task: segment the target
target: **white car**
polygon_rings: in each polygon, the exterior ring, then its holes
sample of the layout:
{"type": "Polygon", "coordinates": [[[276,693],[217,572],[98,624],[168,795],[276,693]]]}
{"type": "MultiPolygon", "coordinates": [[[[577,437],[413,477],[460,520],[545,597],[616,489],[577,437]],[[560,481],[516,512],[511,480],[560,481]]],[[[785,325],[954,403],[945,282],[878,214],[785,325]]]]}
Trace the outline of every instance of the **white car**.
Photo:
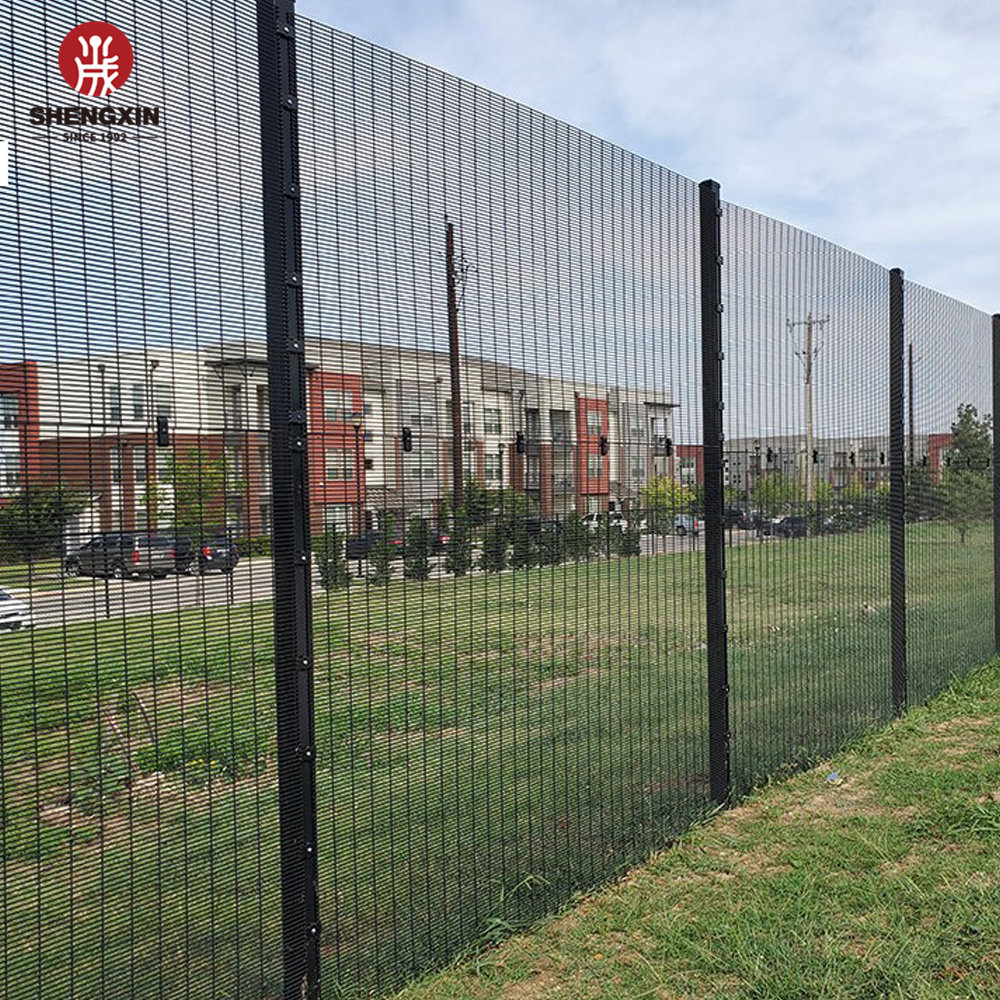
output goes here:
{"type": "Polygon", "coordinates": [[[15,598],[5,590],[0,589],[0,631],[14,631],[33,627],[34,623],[29,605],[15,598]]]}
{"type": "MultiPolygon", "coordinates": [[[[617,525],[624,529],[629,525],[629,519],[622,511],[611,511],[606,513],[589,513],[583,516],[583,521],[590,530],[594,531],[609,526],[617,525]]],[[[634,527],[644,530],[646,526],[645,518],[641,517],[637,520],[632,522],[634,527]]]]}

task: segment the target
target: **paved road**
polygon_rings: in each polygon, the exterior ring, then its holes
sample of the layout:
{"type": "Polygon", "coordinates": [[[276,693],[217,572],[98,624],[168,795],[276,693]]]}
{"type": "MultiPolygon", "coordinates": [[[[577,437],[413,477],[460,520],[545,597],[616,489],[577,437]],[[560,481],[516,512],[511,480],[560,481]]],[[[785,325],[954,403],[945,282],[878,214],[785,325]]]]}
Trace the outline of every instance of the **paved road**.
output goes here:
{"type": "MultiPolygon", "coordinates": [[[[73,580],[65,589],[53,591],[15,592],[18,597],[30,603],[37,628],[58,627],[67,623],[149,615],[177,609],[242,604],[270,599],[272,595],[272,563],[268,557],[242,561],[230,577],[215,573],[205,576],[171,576],[161,580],[133,580],[121,581],[97,579],[73,580]]],[[[696,537],[662,536],[643,536],[642,549],[644,555],[661,554],[703,549],[702,535],[696,537]]],[[[727,534],[734,544],[741,544],[753,536],[753,532],[735,531],[727,534]]],[[[442,558],[434,558],[431,579],[445,575],[442,558]]],[[[357,571],[357,562],[351,559],[348,566],[353,576],[357,571]]],[[[367,574],[367,564],[362,560],[362,574],[367,574]]],[[[314,571],[314,591],[320,591],[314,571]]],[[[401,576],[402,568],[397,561],[396,575],[401,576]]]]}

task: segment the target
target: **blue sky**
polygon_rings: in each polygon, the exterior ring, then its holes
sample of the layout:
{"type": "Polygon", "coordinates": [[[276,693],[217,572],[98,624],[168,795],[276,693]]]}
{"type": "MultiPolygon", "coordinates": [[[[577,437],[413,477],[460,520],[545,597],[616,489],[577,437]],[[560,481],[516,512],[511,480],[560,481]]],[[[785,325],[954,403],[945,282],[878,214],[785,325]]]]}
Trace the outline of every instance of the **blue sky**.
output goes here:
{"type": "Polygon", "coordinates": [[[721,181],[725,198],[815,232],[890,267],[904,267],[907,277],[988,311],[1000,311],[1000,59],[1000,6],[992,2],[811,0],[734,0],[712,3],[587,0],[461,0],[420,3],[298,0],[297,11],[506,94],[648,157],[695,180],[711,176],[721,181]]]}

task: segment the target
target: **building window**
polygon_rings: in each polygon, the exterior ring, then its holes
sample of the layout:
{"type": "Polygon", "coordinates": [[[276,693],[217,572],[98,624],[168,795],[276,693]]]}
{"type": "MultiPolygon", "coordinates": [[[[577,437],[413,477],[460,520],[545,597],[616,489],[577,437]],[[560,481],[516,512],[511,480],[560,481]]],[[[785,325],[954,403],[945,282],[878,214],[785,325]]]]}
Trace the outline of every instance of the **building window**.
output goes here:
{"type": "Polygon", "coordinates": [[[635,480],[644,480],[646,476],[646,460],[644,454],[635,454],[631,457],[630,468],[630,477],[635,480]]]}
{"type": "Polygon", "coordinates": [[[568,411],[561,410],[559,411],[550,411],[550,420],[552,432],[552,442],[565,444],[571,441],[570,431],[570,415],[568,411]]]}
{"type": "Polygon", "coordinates": [[[259,446],[258,451],[259,472],[261,483],[261,489],[270,489],[270,472],[269,449],[267,446],[259,446]]]}
{"type": "Polygon", "coordinates": [[[121,484],[122,480],[122,468],[121,451],[119,447],[114,446],[108,449],[108,456],[110,479],[113,484],[121,484]]]}
{"type": "Polygon", "coordinates": [[[404,454],[403,459],[406,479],[417,482],[435,480],[437,473],[437,460],[435,451],[430,448],[419,450],[415,449],[412,453],[404,454]]]}
{"type": "Polygon", "coordinates": [[[875,449],[861,449],[859,453],[859,461],[862,466],[873,466],[877,464],[877,454],[875,449]]]}
{"type": "Polygon", "coordinates": [[[834,452],[834,468],[841,469],[846,468],[847,464],[847,452],[834,452]]]}
{"type": "Polygon", "coordinates": [[[588,409],[586,412],[586,420],[587,434],[590,436],[598,436],[602,434],[602,415],[600,411],[596,409],[588,409]]]}
{"type": "Polygon", "coordinates": [[[233,430],[242,430],[243,426],[244,409],[243,402],[243,387],[239,385],[229,387],[229,428],[233,430]]]}
{"type": "Polygon", "coordinates": [[[120,384],[111,384],[109,387],[109,417],[112,422],[121,422],[122,416],[122,401],[121,388],[120,384]]]}
{"type": "Polygon", "coordinates": [[[0,451],[0,493],[8,493],[18,488],[20,476],[20,457],[17,451],[0,451]]]}
{"type": "Polygon", "coordinates": [[[171,471],[172,467],[171,452],[170,448],[158,448],[156,451],[156,475],[157,481],[168,484],[171,480],[171,471]]]}
{"type": "Polygon", "coordinates": [[[353,449],[335,448],[327,448],[325,454],[325,468],[327,480],[340,481],[349,481],[355,478],[355,455],[353,449]]]}
{"type": "Polygon", "coordinates": [[[525,414],[525,432],[527,441],[538,441],[540,437],[540,415],[538,409],[526,409],[525,414]]]}
{"type": "Polygon", "coordinates": [[[502,429],[501,412],[500,408],[485,407],[483,411],[484,421],[484,433],[494,435],[502,435],[502,429]]]}
{"type": "MultiPolygon", "coordinates": [[[[433,430],[436,424],[435,404],[433,400],[417,396],[404,400],[404,411],[403,424],[410,427],[413,432],[418,433],[422,430],[433,430]]],[[[448,421],[450,425],[450,402],[447,406],[448,421]]]]}
{"type": "Polygon", "coordinates": [[[271,533],[272,529],[272,506],[270,501],[262,501],[259,507],[260,529],[261,533],[267,535],[271,533]]]}
{"type": "Polygon", "coordinates": [[[256,392],[257,426],[261,430],[267,428],[269,424],[269,402],[268,387],[265,385],[257,385],[256,392]]]}
{"type": "Polygon", "coordinates": [[[19,408],[19,398],[17,394],[9,393],[0,393],[0,426],[7,430],[15,428],[18,424],[19,408]]]}
{"type": "Polygon", "coordinates": [[[587,457],[587,467],[588,477],[593,479],[601,477],[603,470],[603,458],[598,454],[589,454],[587,457]]]}
{"type": "Polygon", "coordinates": [[[226,451],[225,469],[227,488],[234,491],[242,489],[245,485],[244,478],[244,456],[241,448],[231,448],[226,451]]]}
{"type": "Polygon", "coordinates": [[[143,420],[145,416],[145,386],[141,383],[133,383],[131,387],[133,419],[137,421],[143,420]]]}
{"type": "Polygon", "coordinates": [[[347,504],[326,504],[323,509],[323,522],[324,530],[328,532],[334,532],[341,537],[350,532],[351,528],[352,513],[356,516],[356,512],[352,506],[347,504]]]}
{"type": "Polygon", "coordinates": [[[144,485],[147,481],[147,455],[144,447],[137,447],[133,449],[133,467],[134,477],[136,485],[144,485]]]}
{"type": "Polygon", "coordinates": [[[171,419],[173,408],[173,395],[172,386],[165,384],[159,384],[154,386],[155,411],[157,416],[162,416],[171,419]]]}
{"type": "Polygon", "coordinates": [[[484,457],[484,479],[486,483],[501,482],[502,478],[502,460],[500,455],[492,454],[486,454],[484,457]]]}
{"type": "Polygon", "coordinates": [[[696,459],[693,457],[681,457],[679,460],[679,477],[682,484],[688,486],[696,484],[696,459]]]}
{"type": "Polygon", "coordinates": [[[361,412],[355,405],[354,392],[348,389],[328,389],[323,391],[325,420],[330,423],[337,423],[352,424],[355,412],[361,412]]]}
{"type": "Polygon", "coordinates": [[[540,458],[536,455],[527,455],[525,458],[525,489],[540,489],[540,458]]]}

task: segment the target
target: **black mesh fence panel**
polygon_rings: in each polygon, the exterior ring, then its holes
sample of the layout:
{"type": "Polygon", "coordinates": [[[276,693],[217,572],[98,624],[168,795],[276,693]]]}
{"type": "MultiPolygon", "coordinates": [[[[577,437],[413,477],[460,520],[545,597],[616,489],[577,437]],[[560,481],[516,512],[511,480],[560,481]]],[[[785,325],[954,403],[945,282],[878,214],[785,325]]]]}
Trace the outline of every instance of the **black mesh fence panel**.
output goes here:
{"type": "Polygon", "coordinates": [[[940,691],[950,680],[987,659],[994,651],[993,511],[991,319],[987,314],[909,281],[905,286],[906,469],[907,481],[907,643],[910,703],[915,704],[940,691]]]}
{"type": "Polygon", "coordinates": [[[918,285],[904,284],[902,349],[891,344],[893,272],[796,228],[730,204],[703,220],[695,182],[508,99],[310,20],[296,24],[297,102],[276,92],[272,120],[298,119],[300,190],[285,175],[282,206],[300,204],[302,271],[277,277],[304,296],[305,337],[286,346],[305,362],[305,406],[296,407],[265,311],[265,260],[280,259],[264,225],[260,98],[255,4],[104,3],[98,15],[129,37],[135,64],[118,94],[89,96],[104,77],[77,4],[0,0],[0,78],[10,170],[0,193],[0,822],[3,997],[268,998],[300,992],[316,951],[325,996],[373,996],[532,921],[661,847],[720,802],[829,752],[902,705],[922,700],[994,652],[990,317],[918,285]],[[722,223],[722,489],[702,426],[715,404],[703,309],[700,234],[722,223]],[[316,769],[315,850],[320,930],[309,936],[309,845],[306,780],[279,799],[278,746],[284,778],[316,769]],[[308,458],[308,490],[294,489],[279,442],[308,458]],[[311,604],[274,578],[299,580],[311,565],[311,604]],[[720,609],[725,587],[726,643],[706,633],[720,609]],[[286,541],[308,521],[311,555],[286,541]],[[288,664],[311,639],[313,662],[288,664]]]}
{"type": "Polygon", "coordinates": [[[35,627],[0,633],[3,902],[2,995],[13,997],[274,997],[281,986],[272,621],[269,559],[247,543],[261,530],[267,425],[257,401],[267,389],[267,367],[251,349],[262,329],[262,257],[254,8],[231,4],[193,14],[187,4],[107,3],[98,14],[126,34],[136,55],[130,80],[112,97],[91,96],[87,78],[79,95],[60,73],[60,47],[68,33],[70,64],[94,65],[93,33],[72,30],[92,16],[76,4],[5,2],[0,8],[0,86],[10,160],[8,186],[0,188],[0,368],[3,417],[1,609],[22,604],[35,627]],[[144,109],[158,109],[159,120],[136,125],[144,109]],[[92,107],[104,116],[80,127],[92,107]]]}
{"type": "Polygon", "coordinates": [[[891,711],[889,663],[889,275],[885,269],[806,232],[729,204],[723,215],[726,382],[725,390],[730,663],[735,787],[739,791],[786,766],[811,760],[832,750],[850,733],[886,719],[891,711]]]}
{"type": "Polygon", "coordinates": [[[321,889],[329,974],[350,990],[382,986],[545,913],[575,890],[604,879],[681,829],[705,808],[707,792],[703,587],[696,514],[672,493],[696,494],[693,466],[688,487],[672,477],[679,456],[699,447],[695,184],[499,95],[312,23],[301,36],[304,230],[312,360],[312,509],[329,561],[316,610],[321,889]]]}

